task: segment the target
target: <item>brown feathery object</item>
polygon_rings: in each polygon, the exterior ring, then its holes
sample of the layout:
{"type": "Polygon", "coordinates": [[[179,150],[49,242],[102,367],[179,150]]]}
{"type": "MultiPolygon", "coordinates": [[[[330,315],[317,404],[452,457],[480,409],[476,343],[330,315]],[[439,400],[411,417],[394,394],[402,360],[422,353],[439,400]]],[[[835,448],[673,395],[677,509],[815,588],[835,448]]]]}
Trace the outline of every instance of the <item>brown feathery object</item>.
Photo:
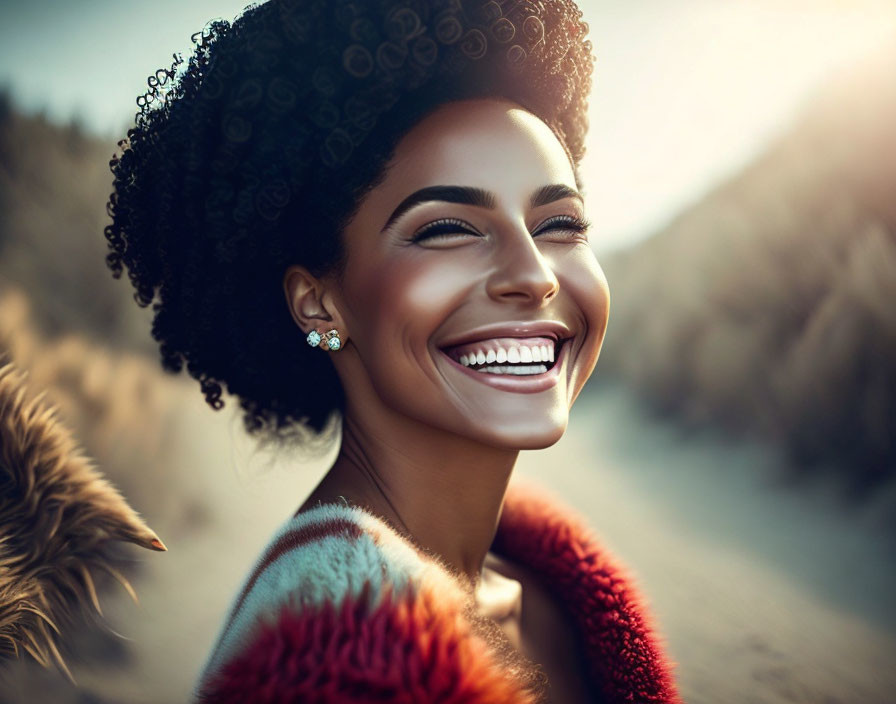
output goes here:
{"type": "Polygon", "coordinates": [[[27,402],[24,380],[11,363],[0,367],[0,663],[19,653],[19,645],[45,667],[49,667],[51,656],[72,683],[76,684],[58,649],[56,639],[78,614],[89,614],[91,605],[102,615],[92,575],[95,570],[106,571],[119,581],[136,603],[138,598],[130,584],[112,565],[108,548],[113,540],[128,541],[160,552],[168,549],[125,500],[80,451],[69,431],[55,418],[55,409],[44,402],[44,393],[27,402]]]}

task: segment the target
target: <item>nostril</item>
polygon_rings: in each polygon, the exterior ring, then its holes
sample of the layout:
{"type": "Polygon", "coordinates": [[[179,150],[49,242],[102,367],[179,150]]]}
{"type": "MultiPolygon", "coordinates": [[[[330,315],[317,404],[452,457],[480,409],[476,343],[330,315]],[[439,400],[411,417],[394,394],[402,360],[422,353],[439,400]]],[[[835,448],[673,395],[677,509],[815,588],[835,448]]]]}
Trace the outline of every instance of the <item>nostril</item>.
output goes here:
{"type": "Polygon", "coordinates": [[[531,304],[542,304],[554,298],[560,288],[558,279],[546,262],[523,262],[510,256],[487,280],[487,289],[491,297],[496,300],[527,302],[531,304]]]}

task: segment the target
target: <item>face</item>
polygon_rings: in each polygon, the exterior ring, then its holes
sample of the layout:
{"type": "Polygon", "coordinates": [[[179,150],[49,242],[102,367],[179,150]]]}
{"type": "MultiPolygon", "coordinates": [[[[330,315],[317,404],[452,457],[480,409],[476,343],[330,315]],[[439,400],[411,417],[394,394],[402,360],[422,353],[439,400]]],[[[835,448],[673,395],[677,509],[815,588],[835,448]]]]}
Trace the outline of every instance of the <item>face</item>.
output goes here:
{"type": "Polygon", "coordinates": [[[349,344],[332,356],[352,408],[353,389],[372,389],[381,408],[367,408],[366,412],[391,414],[500,448],[533,449],[553,445],[565,431],[570,407],[596,364],[608,319],[610,291],[581,226],[585,216],[572,169],[563,147],[547,125],[514,103],[496,99],[478,99],[445,104],[416,125],[400,142],[383,182],[367,195],[343,235],[348,261],[332,294],[349,344]]]}

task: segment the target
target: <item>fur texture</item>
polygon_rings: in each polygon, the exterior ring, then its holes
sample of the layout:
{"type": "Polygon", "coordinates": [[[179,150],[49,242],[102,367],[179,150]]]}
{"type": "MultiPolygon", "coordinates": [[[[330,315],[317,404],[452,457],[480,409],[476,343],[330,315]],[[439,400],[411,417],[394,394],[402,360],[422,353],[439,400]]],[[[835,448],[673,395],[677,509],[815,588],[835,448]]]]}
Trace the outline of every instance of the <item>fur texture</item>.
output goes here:
{"type": "MultiPolygon", "coordinates": [[[[310,604],[301,593],[292,594],[274,619],[260,620],[239,651],[205,683],[197,698],[203,704],[270,704],[289,701],[329,704],[356,702],[468,704],[532,704],[537,698],[473,626],[470,616],[436,580],[415,579],[415,589],[387,590],[380,601],[371,598],[373,575],[360,594],[349,591],[341,600],[310,604]]],[[[681,704],[672,673],[674,665],[665,655],[645,601],[631,575],[600,544],[581,518],[556,499],[546,498],[543,486],[515,483],[509,488],[492,551],[539,573],[576,623],[581,647],[589,666],[590,686],[596,701],[681,704]]]]}
{"type": "Polygon", "coordinates": [[[46,667],[52,658],[74,683],[55,641],[76,615],[90,613],[90,605],[102,614],[91,573],[102,569],[117,578],[136,602],[136,595],[127,580],[114,568],[108,548],[112,540],[128,541],[153,550],[167,549],[119,493],[80,453],[69,432],[55,419],[55,410],[44,403],[43,394],[28,401],[26,387],[11,363],[0,368],[0,661],[19,654],[20,646],[46,667]]]}
{"type": "Polygon", "coordinates": [[[405,591],[398,595],[386,594],[377,606],[368,611],[369,589],[365,589],[359,599],[348,594],[337,606],[327,601],[319,610],[283,608],[277,622],[261,629],[244,653],[229,663],[198,701],[219,704],[273,704],[281,702],[315,702],[330,704],[386,702],[398,704],[435,701],[441,704],[532,704],[533,700],[494,666],[482,640],[474,637],[459,611],[446,610],[433,590],[405,591]]]}
{"type": "Polygon", "coordinates": [[[540,575],[560,602],[566,605],[578,628],[592,680],[605,702],[653,702],[680,703],[672,672],[675,664],[665,655],[661,637],[650,613],[648,604],[630,571],[604,548],[583,518],[532,483],[518,483],[509,487],[499,528],[491,550],[509,560],[525,564],[540,575]]]}

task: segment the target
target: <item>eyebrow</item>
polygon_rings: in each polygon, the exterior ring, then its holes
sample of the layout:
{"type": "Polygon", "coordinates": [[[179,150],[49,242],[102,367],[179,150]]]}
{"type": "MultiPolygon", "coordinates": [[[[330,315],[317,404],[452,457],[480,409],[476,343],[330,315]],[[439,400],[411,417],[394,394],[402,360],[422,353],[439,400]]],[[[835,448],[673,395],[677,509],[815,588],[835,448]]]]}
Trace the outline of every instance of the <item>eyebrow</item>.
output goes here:
{"type": "MultiPolygon", "coordinates": [[[[423,188],[413,193],[406,198],[395,208],[382,229],[384,231],[409,210],[423,203],[434,201],[455,203],[491,209],[495,208],[496,198],[494,193],[477,187],[439,185],[423,188]]],[[[530,208],[535,208],[565,198],[572,197],[576,198],[584,204],[584,199],[581,193],[563,184],[553,184],[540,187],[530,197],[530,208]]]]}

